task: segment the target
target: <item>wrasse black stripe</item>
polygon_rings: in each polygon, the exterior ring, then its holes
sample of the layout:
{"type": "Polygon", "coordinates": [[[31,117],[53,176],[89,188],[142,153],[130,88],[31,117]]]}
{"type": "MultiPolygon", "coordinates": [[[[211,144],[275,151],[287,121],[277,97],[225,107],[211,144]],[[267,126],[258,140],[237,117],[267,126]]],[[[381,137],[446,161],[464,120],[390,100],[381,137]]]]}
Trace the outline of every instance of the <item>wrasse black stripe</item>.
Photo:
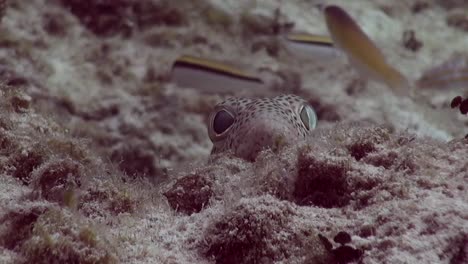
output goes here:
{"type": "Polygon", "coordinates": [[[208,65],[205,63],[198,63],[190,61],[181,60],[177,60],[173,65],[173,69],[177,67],[185,68],[190,69],[196,70],[200,70],[214,73],[215,74],[219,74],[225,76],[234,78],[248,81],[253,82],[260,84],[263,84],[263,81],[259,78],[238,72],[235,69],[231,70],[224,68],[213,66],[208,65]]]}
{"type": "Polygon", "coordinates": [[[287,36],[287,40],[297,43],[311,45],[329,47],[334,47],[332,39],[326,36],[317,35],[299,34],[291,34],[287,36]]]}
{"type": "Polygon", "coordinates": [[[305,44],[318,46],[327,47],[333,47],[333,45],[332,43],[320,42],[313,42],[305,40],[298,40],[288,39],[289,41],[301,44],[305,44]]]}

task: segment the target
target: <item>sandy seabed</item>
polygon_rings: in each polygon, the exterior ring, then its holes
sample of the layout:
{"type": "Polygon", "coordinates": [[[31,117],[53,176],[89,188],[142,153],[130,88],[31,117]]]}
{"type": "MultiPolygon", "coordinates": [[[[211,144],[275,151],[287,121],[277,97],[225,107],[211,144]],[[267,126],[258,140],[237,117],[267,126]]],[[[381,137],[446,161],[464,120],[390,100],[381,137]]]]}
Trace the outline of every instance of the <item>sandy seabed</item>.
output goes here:
{"type": "MultiPolygon", "coordinates": [[[[323,16],[315,6],[319,1],[207,1],[110,0],[106,1],[53,0],[3,1],[0,43],[0,263],[346,263],[350,261],[366,263],[468,263],[468,140],[463,138],[467,132],[468,118],[449,106],[455,95],[468,96],[467,89],[450,87],[417,88],[424,105],[394,95],[383,84],[363,79],[343,58],[325,59],[305,59],[291,56],[280,46],[278,32],[288,29],[297,32],[327,34],[323,16]],[[295,93],[308,100],[317,111],[319,126],[308,139],[276,152],[265,150],[253,163],[225,154],[209,158],[211,146],[204,124],[212,106],[227,96],[178,87],[170,81],[171,65],[180,54],[191,54],[231,62],[251,70],[266,71],[273,76],[276,90],[295,93]],[[333,238],[340,233],[350,234],[351,242],[333,238]]],[[[428,69],[457,57],[467,56],[468,38],[468,5],[463,1],[424,1],[328,1],[340,5],[352,15],[383,51],[390,62],[415,83],[428,69]],[[408,40],[402,36],[412,30],[415,38],[408,40]]]]}

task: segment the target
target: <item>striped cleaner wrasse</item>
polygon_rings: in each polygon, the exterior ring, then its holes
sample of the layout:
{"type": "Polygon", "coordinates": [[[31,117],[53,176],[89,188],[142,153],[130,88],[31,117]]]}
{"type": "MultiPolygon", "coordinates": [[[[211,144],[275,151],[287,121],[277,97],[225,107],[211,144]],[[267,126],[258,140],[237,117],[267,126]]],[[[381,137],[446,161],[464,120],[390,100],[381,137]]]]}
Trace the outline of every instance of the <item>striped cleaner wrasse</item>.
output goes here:
{"type": "Polygon", "coordinates": [[[213,93],[230,94],[234,92],[264,93],[267,88],[267,86],[264,81],[255,75],[255,74],[227,64],[222,62],[199,57],[185,55],[178,58],[173,64],[171,72],[171,81],[182,87],[188,87],[193,88],[205,93],[213,93]]]}
{"type": "Polygon", "coordinates": [[[351,64],[357,68],[364,77],[369,77],[387,84],[396,95],[409,95],[409,85],[406,77],[395,68],[388,64],[384,55],[371,39],[366,34],[349,14],[340,7],[333,5],[324,7],[323,11],[328,29],[333,41],[334,45],[343,51],[347,56],[351,64]]]}
{"type": "Polygon", "coordinates": [[[291,33],[282,37],[281,40],[282,44],[289,53],[298,58],[313,60],[322,58],[327,59],[337,57],[340,53],[334,46],[331,37],[322,35],[311,34],[303,33],[291,33]]]}

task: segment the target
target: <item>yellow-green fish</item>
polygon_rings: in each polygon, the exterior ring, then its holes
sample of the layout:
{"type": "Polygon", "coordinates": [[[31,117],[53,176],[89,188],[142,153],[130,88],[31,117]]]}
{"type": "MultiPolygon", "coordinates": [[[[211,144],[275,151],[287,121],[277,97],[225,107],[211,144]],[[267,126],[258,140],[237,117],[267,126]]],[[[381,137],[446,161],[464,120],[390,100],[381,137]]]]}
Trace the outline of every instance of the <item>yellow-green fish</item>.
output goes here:
{"type": "Polygon", "coordinates": [[[360,70],[364,75],[385,82],[396,94],[403,95],[409,95],[409,87],[407,79],[396,69],[387,63],[386,58],[374,43],[363,31],[350,15],[340,7],[334,5],[330,5],[325,7],[323,11],[325,16],[327,26],[330,34],[333,40],[334,45],[342,50],[348,57],[350,62],[360,70]]]}

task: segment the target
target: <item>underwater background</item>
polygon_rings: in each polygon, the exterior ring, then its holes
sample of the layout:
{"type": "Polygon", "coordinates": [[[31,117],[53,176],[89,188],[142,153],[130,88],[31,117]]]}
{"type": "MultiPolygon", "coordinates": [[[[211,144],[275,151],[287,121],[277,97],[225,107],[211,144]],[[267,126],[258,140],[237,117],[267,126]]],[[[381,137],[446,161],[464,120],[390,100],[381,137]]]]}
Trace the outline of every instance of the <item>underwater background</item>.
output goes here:
{"type": "Polygon", "coordinates": [[[353,1],[215,0],[184,1],[134,0],[2,0],[0,8],[0,263],[358,263],[468,263],[468,116],[450,105],[454,97],[468,98],[468,2],[461,0],[357,0],[353,1]],[[252,163],[225,153],[210,157],[211,145],[206,126],[208,116],[215,104],[230,96],[258,96],[258,92],[215,87],[204,90],[176,85],[171,75],[174,62],[184,54],[225,62],[267,79],[271,85],[261,96],[273,96],[279,93],[294,93],[308,101],[317,112],[318,126],[308,139],[279,151],[266,150],[252,163]],[[381,50],[388,62],[405,75],[412,85],[417,99],[396,95],[384,84],[357,70],[345,57],[297,56],[285,48],[285,35],[292,32],[329,35],[321,7],[329,4],[338,5],[349,13],[381,50]]]}

